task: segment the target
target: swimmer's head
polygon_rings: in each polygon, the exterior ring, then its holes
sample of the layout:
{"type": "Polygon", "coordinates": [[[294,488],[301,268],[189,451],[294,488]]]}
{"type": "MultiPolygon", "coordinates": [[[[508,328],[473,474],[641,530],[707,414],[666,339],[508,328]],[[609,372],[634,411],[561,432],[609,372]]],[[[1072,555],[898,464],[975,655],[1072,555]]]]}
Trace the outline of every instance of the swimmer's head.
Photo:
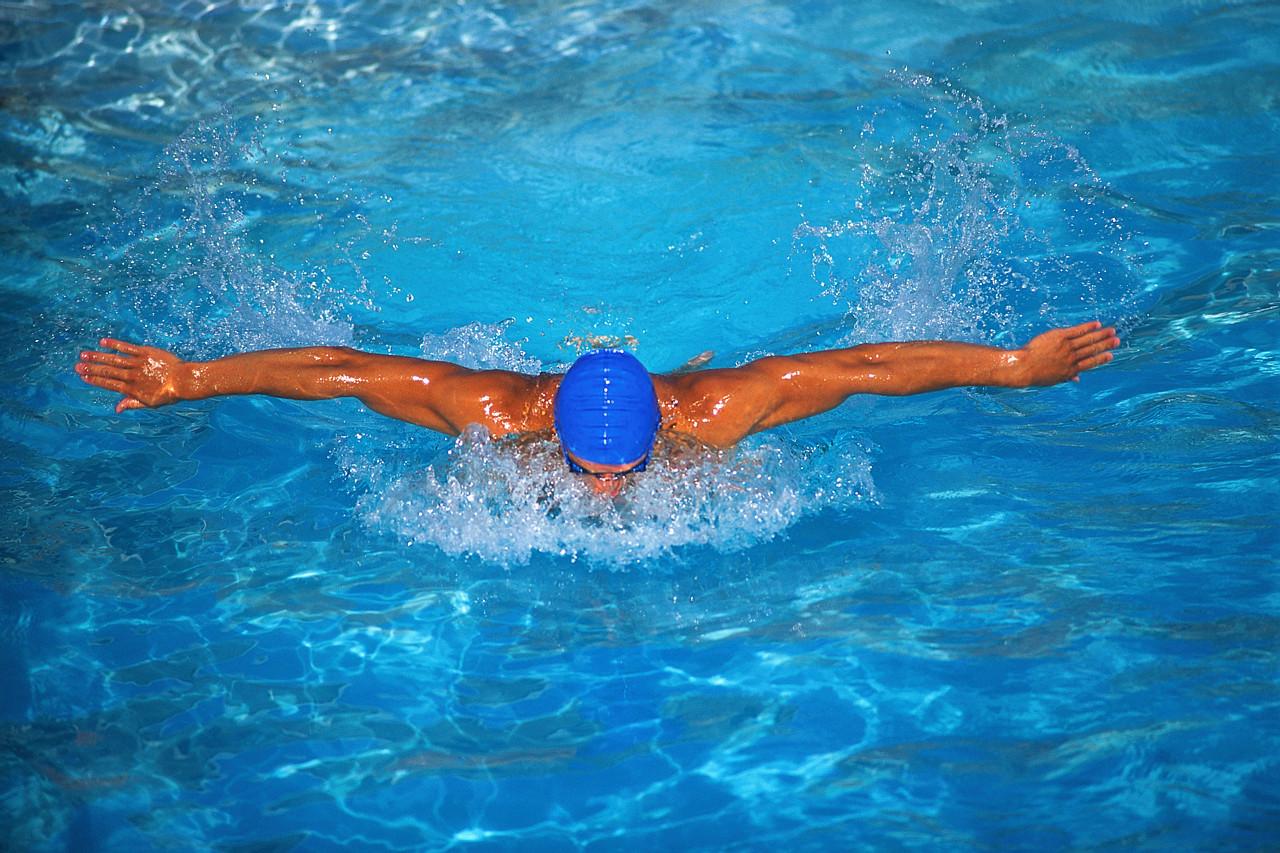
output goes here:
{"type": "Polygon", "coordinates": [[[613,468],[624,467],[627,473],[646,463],[660,424],[660,414],[656,395],[650,375],[634,356],[618,350],[595,350],[578,358],[563,377],[554,401],[554,420],[556,432],[571,468],[577,472],[592,473],[582,468],[582,464],[613,468]]]}

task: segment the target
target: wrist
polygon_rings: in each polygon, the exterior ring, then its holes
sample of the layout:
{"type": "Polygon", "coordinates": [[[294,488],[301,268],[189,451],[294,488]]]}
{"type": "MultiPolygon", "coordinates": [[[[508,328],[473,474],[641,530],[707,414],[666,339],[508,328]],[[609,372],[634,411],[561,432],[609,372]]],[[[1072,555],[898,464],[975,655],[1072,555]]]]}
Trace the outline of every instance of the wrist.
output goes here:
{"type": "Polygon", "coordinates": [[[197,400],[209,396],[205,391],[204,363],[183,361],[174,366],[172,377],[173,390],[178,400],[197,400]]]}
{"type": "Polygon", "coordinates": [[[1013,350],[1007,350],[1001,356],[1000,385],[1013,388],[1025,388],[1032,384],[1031,380],[1029,362],[1029,354],[1025,348],[1020,348],[1013,350]]]}

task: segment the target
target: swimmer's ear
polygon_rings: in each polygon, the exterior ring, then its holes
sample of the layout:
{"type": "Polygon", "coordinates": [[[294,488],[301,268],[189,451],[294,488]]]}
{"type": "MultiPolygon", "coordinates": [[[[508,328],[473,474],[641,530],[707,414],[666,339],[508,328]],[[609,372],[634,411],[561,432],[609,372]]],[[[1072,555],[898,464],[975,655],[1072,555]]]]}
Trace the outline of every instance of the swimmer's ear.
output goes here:
{"type": "Polygon", "coordinates": [[[713,359],[715,355],[714,351],[707,350],[690,359],[683,365],[671,372],[674,375],[689,372],[700,368],[708,363],[713,359]]]}

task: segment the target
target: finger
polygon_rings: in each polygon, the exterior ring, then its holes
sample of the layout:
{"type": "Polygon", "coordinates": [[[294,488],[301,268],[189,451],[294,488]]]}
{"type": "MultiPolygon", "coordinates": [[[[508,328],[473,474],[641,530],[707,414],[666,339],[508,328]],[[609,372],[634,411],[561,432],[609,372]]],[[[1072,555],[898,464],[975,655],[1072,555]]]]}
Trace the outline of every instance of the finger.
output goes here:
{"type": "Polygon", "coordinates": [[[124,367],[129,366],[133,364],[133,357],[129,356],[97,351],[84,351],[79,355],[82,361],[102,364],[106,364],[124,367]]]}
{"type": "Polygon", "coordinates": [[[90,384],[100,388],[122,394],[129,394],[126,384],[118,380],[93,376],[82,376],[83,379],[90,384]]]}
{"type": "Polygon", "coordinates": [[[76,365],[76,371],[83,377],[98,377],[125,381],[129,379],[130,373],[128,369],[106,365],[82,363],[76,365]]]}
{"type": "Polygon", "coordinates": [[[101,346],[107,347],[113,349],[132,355],[141,355],[143,348],[137,345],[117,339],[107,338],[102,338],[99,342],[101,346]]]}
{"type": "Polygon", "coordinates": [[[1091,357],[1103,352],[1113,349],[1119,342],[1117,338],[1107,338],[1077,347],[1075,353],[1075,357],[1077,361],[1091,357]]]}
{"type": "Polygon", "coordinates": [[[1073,343],[1077,345],[1086,344],[1090,344],[1095,342],[1109,339],[1115,337],[1115,331],[1114,327],[1107,327],[1085,332],[1078,335],[1073,338],[1073,343]]]}
{"type": "Polygon", "coordinates": [[[1066,333],[1068,337],[1074,338],[1087,333],[1101,328],[1101,322],[1094,320],[1061,330],[1066,333]]]}
{"type": "Polygon", "coordinates": [[[115,410],[118,413],[132,409],[147,408],[146,404],[132,397],[125,397],[116,405],[115,410]]]}
{"type": "Polygon", "coordinates": [[[1092,343],[1097,341],[1108,342],[1112,342],[1112,346],[1119,344],[1119,339],[1113,327],[1108,327],[1085,336],[1086,340],[1092,343]]]}
{"type": "Polygon", "coordinates": [[[1112,361],[1115,356],[1109,352],[1105,352],[1077,363],[1077,366],[1081,372],[1089,370],[1112,361]]]}

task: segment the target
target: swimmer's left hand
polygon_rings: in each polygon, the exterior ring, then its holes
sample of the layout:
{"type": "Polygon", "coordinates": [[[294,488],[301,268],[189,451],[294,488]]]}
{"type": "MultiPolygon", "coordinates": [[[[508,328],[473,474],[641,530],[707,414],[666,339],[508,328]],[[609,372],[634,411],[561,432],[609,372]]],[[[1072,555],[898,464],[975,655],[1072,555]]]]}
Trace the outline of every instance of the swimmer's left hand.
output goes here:
{"type": "Polygon", "coordinates": [[[89,350],[81,352],[75,371],[86,383],[124,395],[114,409],[118,413],[131,409],[161,406],[183,399],[180,387],[182,368],[185,363],[172,353],[156,347],[142,346],[111,338],[102,338],[99,345],[114,352],[89,350]]]}

